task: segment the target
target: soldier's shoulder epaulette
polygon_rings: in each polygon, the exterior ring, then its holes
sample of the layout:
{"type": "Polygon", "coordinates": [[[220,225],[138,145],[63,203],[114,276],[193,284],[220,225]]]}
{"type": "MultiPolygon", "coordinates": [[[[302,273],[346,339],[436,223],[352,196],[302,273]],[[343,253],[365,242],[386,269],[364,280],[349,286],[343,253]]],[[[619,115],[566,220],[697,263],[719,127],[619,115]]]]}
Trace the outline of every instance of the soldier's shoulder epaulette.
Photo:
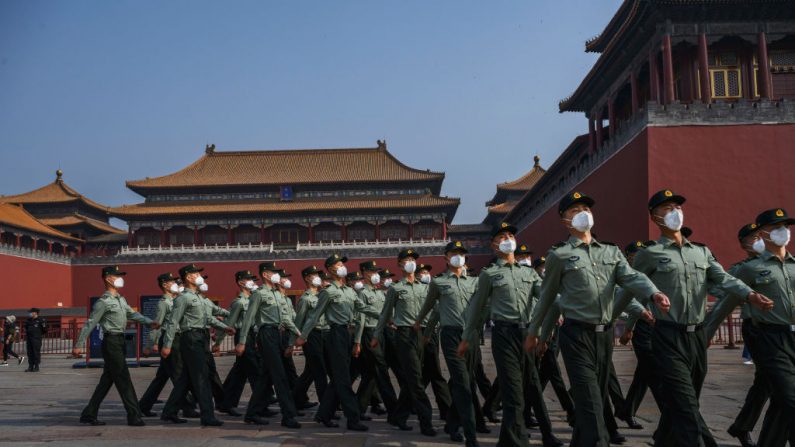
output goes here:
{"type": "Polygon", "coordinates": [[[598,242],[604,245],[615,246],[617,246],[618,245],[612,242],[606,241],[600,241],[598,242]]]}
{"type": "Polygon", "coordinates": [[[756,259],[758,257],[756,256],[751,256],[753,257],[748,257],[742,260],[737,262],[730,267],[735,267],[740,266],[747,263],[752,260],[756,259]]]}
{"type": "Polygon", "coordinates": [[[440,277],[444,275],[444,272],[443,272],[441,273],[440,273],[434,276],[436,278],[440,277]]]}
{"type": "Polygon", "coordinates": [[[658,244],[657,243],[657,242],[653,240],[649,240],[643,243],[647,247],[653,246],[658,244]]]}
{"type": "Polygon", "coordinates": [[[566,241],[562,241],[555,244],[553,244],[551,248],[554,250],[555,249],[561,248],[561,247],[565,246],[567,242],[566,241]]]}
{"type": "Polygon", "coordinates": [[[702,247],[707,247],[706,244],[700,242],[690,241],[691,244],[702,247]]]}

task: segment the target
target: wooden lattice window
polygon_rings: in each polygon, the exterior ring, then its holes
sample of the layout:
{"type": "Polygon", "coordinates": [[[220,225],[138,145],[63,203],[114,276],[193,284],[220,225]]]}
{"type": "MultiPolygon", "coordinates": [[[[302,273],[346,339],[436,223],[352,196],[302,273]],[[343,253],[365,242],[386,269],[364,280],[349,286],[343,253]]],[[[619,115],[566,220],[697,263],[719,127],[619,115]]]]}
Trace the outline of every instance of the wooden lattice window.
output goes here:
{"type": "Polygon", "coordinates": [[[742,81],[738,58],[736,53],[728,52],[724,52],[711,55],[709,72],[712,91],[712,97],[718,99],[734,99],[742,97],[742,81]]]}

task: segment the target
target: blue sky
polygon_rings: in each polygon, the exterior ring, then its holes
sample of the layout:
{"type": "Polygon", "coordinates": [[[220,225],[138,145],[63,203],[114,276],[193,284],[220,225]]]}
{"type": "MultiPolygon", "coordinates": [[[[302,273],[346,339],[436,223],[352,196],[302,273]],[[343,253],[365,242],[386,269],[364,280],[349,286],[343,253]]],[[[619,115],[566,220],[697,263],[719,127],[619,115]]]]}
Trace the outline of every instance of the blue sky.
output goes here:
{"type": "Polygon", "coordinates": [[[485,215],[484,202],[493,195],[496,183],[515,179],[531,168],[535,153],[547,167],[575,136],[588,130],[582,114],[558,114],[557,102],[572,93],[596,59],[583,51],[584,41],[600,32],[620,4],[620,0],[457,1],[75,1],[0,1],[0,194],[22,193],[52,181],[56,168],[64,169],[66,182],[94,200],[113,206],[142,200],[124,187],[124,181],[171,173],[201,157],[206,143],[214,143],[219,150],[346,147],[374,147],[377,139],[387,139],[390,151],[409,166],[447,172],[443,194],[463,199],[455,223],[479,223],[485,215]]]}

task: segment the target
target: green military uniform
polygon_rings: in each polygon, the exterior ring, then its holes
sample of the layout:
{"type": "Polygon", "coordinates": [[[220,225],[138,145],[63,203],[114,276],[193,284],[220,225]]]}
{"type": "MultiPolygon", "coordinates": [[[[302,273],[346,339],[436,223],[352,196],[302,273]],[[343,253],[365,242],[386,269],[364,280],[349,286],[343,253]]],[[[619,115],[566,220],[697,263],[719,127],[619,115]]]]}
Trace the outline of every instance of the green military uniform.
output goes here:
{"type": "MultiPolygon", "coordinates": [[[[281,339],[280,327],[284,328],[295,334],[301,335],[293,321],[282,309],[278,289],[264,285],[250,295],[248,310],[245,315],[238,344],[246,344],[253,327],[260,327],[257,331],[258,347],[263,370],[267,372],[275,390],[282,414],[282,425],[296,428],[300,426],[295,420],[297,412],[282,360],[281,339]]],[[[261,406],[259,400],[267,399],[263,392],[252,395],[253,402],[249,402],[249,409],[261,406]]],[[[265,262],[260,265],[260,273],[267,271],[278,271],[274,262],[265,262]]]]}
{"type": "MultiPolygon", "coordinates": [[[[468,370],[468,360],[458,357],[457,348],[461,341],[465,322],[465,312],[472,296],[476,291],[477,279],[465,275],[459,276],[451,271],[446,271],[433,279],[428,288],[428,294],[417,318],[423,318],[438,307],[438,319],[441,324],[440,337],[442,350],[450,376],[450,389],[454,406],[452,411],[448,412],[447,424],[449,432],[457,432],[461,426],[467,440],[474,443],[476,439],[476,426],[472,392],[472,379],[468,370]]],[[[462,242],[451,242],[452,247],[448,244],[450,250],[464,250],[462,242]]],[[[426,334],[433,329],[434,324],[429,324],[426,334]]]]}
{"type": "MultiPolygon", "coordinates": [[[[366,283],[363,289],[359,291],[358,296],[366,312],[363,324],[359,326],[356,334],[355,341],[361,344],[363,363],[362,380],[357,391],[357,395],[360,411],[364,413],[371,400],[373,394],[377,388],[389,414],[393,413],[397,404],[397,396],[391,382],[384,353],[383,339],[379,339],[379,346],[373,348],[370,344],[386,299],[382,290],[377,289],[370,284],[366,283]]],[[[376,271],[377,267],[374,261],[359,264],[366,271],[376,271]]]]}
{"type": "MultiPolygon", "coordinates": [[[[328,385],[328,376],[324,353],[324,333],[328,334],[329,328],[324,315],[320,315],[314,328],[304,335],[307,342],[302,348],[305,360],[305,368],[297,383],[293,393],[294,398],[297,403],[305,396],[310,385],[314,382],[318,400],[322,399],[328,385]]],[[[295,320],[295,325],[302,328],[308,317],[317,307],[318,301],[317,292],[310,290],[306,290],[299,299],[295,320]]],[[[318,273],[317,269],[312,268],[306,271],[306,275],[318,273]]]]}
{"type": "MultiPolygon", "coordinates": [[[[96,302],[89,317],[80,333],[75,347],[82,346],[93,329],[98,325],[102,330],[102,338],[103,372],[99,382],[88,404],[83,410],[80,418],[81,422],[91,422],[96,421],[100,404],[104,399],[113,384],[115,385],[124,405],[129,423],[134,423],[140,420],[141,412],[126,362],[124,333],[129,319],[142,324],[151,324],[152,320],[133,310],[127,303],[124,297],[106,291],[96,302]]],[[[108,275],[124,275],[116,268],[103,268],[103,278],[108,275]]]]}
{"type": "MultiPolygon", "coordinates": [[[[257,385],[257,381],[262,380],[262,373],[256,350],[254,346],[254,337],[249,337],[244,353],[236,358],[223,383],[224,402],[218,403],[221,408],[232,409],[237,407],[247,379],[253,391],[257,385]]],[[[229,314],[224,320],[225,324],[237,330],[234,336],[235,346],[238,343],[243,322],[243,318],[249,305],[249,296],[241,291],[230,305],[229,314]]],[[[221,332],[216,334],[215,346],[220,347],[226,334],[221,332]]]]}
{"type": "MultiPolygon", "coordinates": [[[[714,445],[714,440],[699,412],[699,397],[707,369],[707,338],[704,328],[708,283],[732,293],[745,297],[751,292],[750,288],[724,271],[707,247],[684,239],[681,248],[672,240],[663,236],[636,255],[634,265],[637,270],[644,273],[669,297],[671,306],[668,313],[661,312],[655,305],[651,307],[656,319],[652,341],[656,355],[658,374],[665,401],[661,407],[662,415],[655,438],[659,445],[714,445]]],[[[648,300],[648,296],[637,296],[642,303],[648,300]]]]}
{"type": "MultiPolygon", "coordinates": [[[[412,409],[419,419],[422,431],[430,435],[435,432],[432,427],[432,407],[424,389],[422,378],[420,335],[413,328],[426,294],[426,287],[417,280],[410,281],[405,277],[388,288],[383,309],[373,336],[380,339],[389,321],[397,327],[394,340],[396,355],[400,364],[398,378],[401,390],[394,413],[390,415],[390,422],[399,426],[405,426],[412,409]]],[[[404,250],[399,257],[413,257],[417,254],[412,250],[404,250]]]]}
{"type": "MultiPolygon", "coordinates": [[[[354,322],[354,313],[359,311],[359,325],[363,323],[365,309],[363,304],[359,301],[353,288],[334,281],[318,293],[318,303],[316,308],[303,325],[303,332],[310,332],[315,326],[320,316],[324,315],[330,327],[328,351],[332,363],[328,366],[330,370],[331,383],[321,400],[316,417],[329,426],[338,403],[342,406],[349,427],[360,425],[360,409],[352,386],[350,366],[352,354],[352,340],[349,328],[354,322]]],[[[338,255],[334,255],[325,261],[327,267],[338,262],[344,262],[348,259],[338,255]]]]}
{"type": "MultiPolygon", "coordinates": [[[[182,373],[183,365],[182,355],[179,349],[179,335],[177,333],[172,344],[172,354],[167,358],[160,360],[157,372],[155,376],[139,402],[139,407],[144,415],[153,416],[151,410],[169,379],[174,385],[182,373]]],[[[146,345],[150,350],[156,343],[158,348],[162,350],[162,342],[163,328],[167,323],[173,308],[173,297],[169,294],[164,294],[158,303],[154,321],[161,325],[161,329],[150,331],[146,345]]],[[[194,413],[192,398],[187,396],[181,407],[185,413],[194,413]]],[[[166,281],[173,281],[174,279],[169,273],[166,281]]]]}
{"type": "MultiPolygon", "coordinates": [[[[219,375],[215,361],[209,342],[205,347],[205,355],[208,367],[208,377],[210,381],[213,398],[216,406],[220,411],[229,413],[231,409],[224,407],[225,397],[222,382],[219,375]]],[[[225,318],[229,316],[230,312],[217,305],[204,295],[200,294],[203,300],[208,316],[213,317],[221,316],[225,318]]],[[[215,327],[211,320],[218,321],[216,318],[208,318],[205,328],[207,341],[211,340],[210,326],[215,327]]]]}
{"type": "MultiPolygon", "coordinates": [[[[648,279],[631,268],[618,247],[593,239],[589,245],[572,235],[567,241],[555,245],[546,258],[546,269],[541,296],[530,324],[529,334],[537,335],[545,316],[558,295],[560,310],[565,319],[560,329],[560,347],[572,387],[575,411],[575,427],[571,445],[608,446],[610,435],[605,424],[604,414],[613,344],[612,325],[615,287],[620,285],[639,296],[650,297],[658,291],[648,279]]],[[[561,214],[569,207],[561,207],[561,214]]]]}
{"type": "MultiPolygon", "coordinates": [[[[483,325],[488,314],[485,310],[490,304],[490,319],[495,323],[492,332],[492,347],[503,405],[503,416],[498,445],[527,445],[527,436],[523,422],[525,399],[525,383],[537,416],[545,445],[558,445],[552,433],[550,421],[540,388],[534,356],[529,356],[524,347],[527,326],[531,319],[534,301],[540,295],[541,279],[532,268],[527,268],[517,263],[510,263],[502,258],[482,270],[478,279],[477,290],[471,301],[471,307],[462,336],[471,346],[479,342],[478,329],[483,325]],[[525,382],[525,376],[531,378],[525,382]]],[[[516,234],[516,228],[502,223],[498,230],[516,234]]]]}
{"type": "MultiPolygon", "coordinates": [[[[209,370],[206,352],[210,341],[206,328],[208,324],[223,330],[228,327],[214,318],[209,313],[210,309],[199,292],[186,288],[174,301],[173,309],[164,329],[163,348],[172,348],[178,333],[179,344],[184,364],[182,374],[177,381],[163,409],[162,419],[176,421],[177,408],[189,389],[193,392],[199,405],[202,425],[220,425],[214,415],[211,386],[209,380],[209,370]]],[[[203,271],[197,265],[191,264],[180,269],[180,276],[184,277],[189,274],[203,271]]]]}
{"type": "MultiPolygon", "coordinates": [[[[774,306],[768,313],[752,308],[749,313],[751,322],[749,326],[747,342],[757,368],[761,369],[771,389],[776,391],[771,394],[771,408],[765,418],[759,438],[759,445],[783,445],[788,440],[791,445],[795,445],[795,432],[792,428],[795,423],[795,257],[788,251],[783,261],[772,253],[766,251],[759,256],[742,264],[737,271],[737,277],[774,302],[774,306]]],[[[783,210],[774,210],[773,213],[784,214],[780,218],[789,223],[783,210]]],[[[764,225],[763,214],[757,220],[757,224],[764,225]]]]}

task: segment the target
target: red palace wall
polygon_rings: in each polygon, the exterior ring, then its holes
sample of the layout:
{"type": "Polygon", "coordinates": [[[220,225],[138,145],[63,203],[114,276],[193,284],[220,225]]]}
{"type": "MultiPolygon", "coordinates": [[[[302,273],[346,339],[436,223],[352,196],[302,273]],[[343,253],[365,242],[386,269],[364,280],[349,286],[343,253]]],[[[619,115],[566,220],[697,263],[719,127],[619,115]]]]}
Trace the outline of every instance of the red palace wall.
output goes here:
{"type": "MultiPolygon", "coordinates": [[[[736,233],[740,226],[753,221],[758,211],[782,205],[795,214],[795,201],[790,194],[795,190],[793,171],[795,164],[795,125],[739,125],[735,126],[706,126],[650,127],[643,131],[617,154],[575,188],[594,197],[597,202],[594,208],[595,226],[593,231],[603,240],[613,242],[622,246],[636,239],[657,239],[659,232],[649,219],[646,204],[651,193],[668,187],[689,199],[685,206],[685,225],[695,230],[691,239],[708,244],[719,261],[728,266],[745,256],[737,245],[736,233]]],[[[526,228],[520,230],[520,240],[529,244],[538,256],[545,254],[551,245],[568,237],[554,206],[526,228]]]]}
{"type": "Polygon", "coordinates": [[[35,307],[46,308],[57,308],[60,301],[63,307],[73,307],[72,292],[72,282],[71,267],[68,265],[0,254],[0,281],[2,288],[0,295],[0,309],[15,309],[35,307]]]}

